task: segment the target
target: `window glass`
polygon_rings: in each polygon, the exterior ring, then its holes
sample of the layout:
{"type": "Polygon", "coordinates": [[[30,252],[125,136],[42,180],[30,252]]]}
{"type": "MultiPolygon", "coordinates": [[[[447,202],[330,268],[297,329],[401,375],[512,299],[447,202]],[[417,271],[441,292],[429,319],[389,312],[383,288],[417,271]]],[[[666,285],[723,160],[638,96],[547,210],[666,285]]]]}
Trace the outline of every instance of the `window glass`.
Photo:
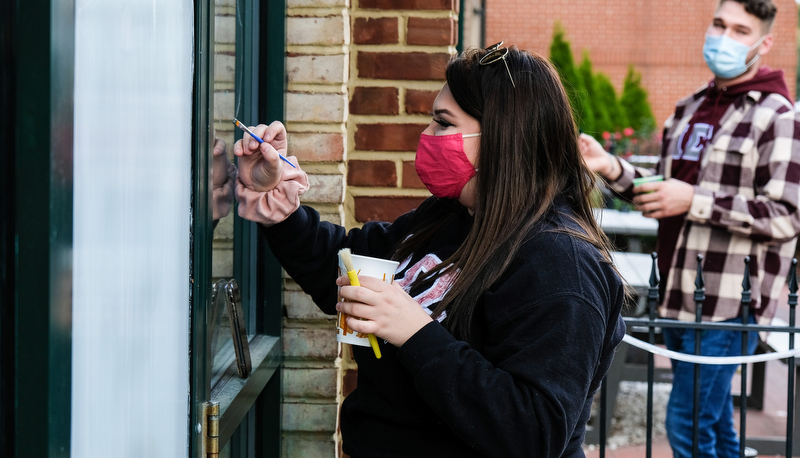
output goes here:
{"type": "Polygon", "coordinates": [[[75,0],[73,316],[72,321],[72,378],[71,455],[83,457],[184,457],[188,448],[189,337],[190,211],[192,156],[193,2],[171,2],[99,0],[75,0]]]}

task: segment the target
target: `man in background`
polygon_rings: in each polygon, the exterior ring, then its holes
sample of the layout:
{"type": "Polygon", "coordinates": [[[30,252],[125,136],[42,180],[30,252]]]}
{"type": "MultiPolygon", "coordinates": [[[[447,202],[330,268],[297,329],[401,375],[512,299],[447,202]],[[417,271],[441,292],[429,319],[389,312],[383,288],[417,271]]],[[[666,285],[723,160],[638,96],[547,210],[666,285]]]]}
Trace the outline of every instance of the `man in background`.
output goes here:
{"type": "MultiPolygon", "coordinates": [[[[777,10],[771,0],[721,0],[706,32],[702,55],[715,78],[699,91],[678,102],[674,114],[665,122],[660,160],[655,171],[638,168],[606,152],[589,136],[581,135],[581,149],[588,167],[606,178],[612,190],[636,203],[645,216],[659,220],[658,245],[658,267],[661,274],[661,317],[687,321],[695,321],[694,289],[698,254],[702,254],[706,297],[702,309],[703,321],[742,323],[741,290],[746,256],[750,256],[752,295],[748,321],[770,324],[795,251],[800,222],[800,129],[796,129],[795,114],[782,71],[761,66],[761,57],[770,51],[774,39],[770,32],[777,10]],[[663,180],[634,186],[634,178],[662,174],[663,180]]],[[[739,457],[739,439],[734,427],[731,382],[737,365],[702,365],[700,378],[699,457],[739,457]]],[[[675,458],[691,457],[693,444],[693,364],[673,361],[673,386],[667,409],[666,430],[675,458]]],[[[741,331],[704,331],[701,340],[702,355],[730,356],[741,355],[741,331]]],[[[668,349],[693,354],[695,331],[664,327],[664,339],[668,349]]],[[[753,353],[757,343],[757,333],[750,332],[747,352],[753,353]]]]}

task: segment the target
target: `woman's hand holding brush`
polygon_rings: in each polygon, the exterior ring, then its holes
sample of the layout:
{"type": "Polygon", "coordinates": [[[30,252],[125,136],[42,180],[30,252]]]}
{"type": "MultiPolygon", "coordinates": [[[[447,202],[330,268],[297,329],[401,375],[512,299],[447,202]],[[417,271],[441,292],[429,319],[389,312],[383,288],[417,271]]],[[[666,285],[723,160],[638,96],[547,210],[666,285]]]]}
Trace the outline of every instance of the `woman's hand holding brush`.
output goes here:
{"type": "Polygon", "coordinates": [[[235,143],[233,152],[238,158],[239,178],[246,187],[258,192],[270,191],[280,183],[281,177],[281,169],[284,164],[280,155],[286,155],[287,145],[287,137],[285,127],[278,120],[267,126],[262,124],[250,129],[256,136],[263,138],[263,142],[260,143],[249,135],[244,135],[242,139],[235,143]]]}

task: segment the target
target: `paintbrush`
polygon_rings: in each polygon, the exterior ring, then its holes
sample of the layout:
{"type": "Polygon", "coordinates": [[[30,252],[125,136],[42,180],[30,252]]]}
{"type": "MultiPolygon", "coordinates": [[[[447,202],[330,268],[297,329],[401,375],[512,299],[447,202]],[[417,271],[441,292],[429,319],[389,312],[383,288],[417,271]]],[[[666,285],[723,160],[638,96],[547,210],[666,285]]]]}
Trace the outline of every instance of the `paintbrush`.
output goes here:
{"type": "MultiPolygon", "coordinates": [[[[352,286],[360,286],[357,273],[353,265],[351,254],[351,250],[347,248],[339,250],[338,254],[347,272],[348,277],[352,286]]],[[[367,337],[377,359],[381,359],[381,352],[376,337],[370,333],[367,337]]]]}
{"type": "MultiPolygon", "coordinates": [[[[264,143],[264,140],[260,138],[245,126],[245,125],[235,118],[231,122],[238,127],[260,143],[264,143]]],[[[278,152],[279,157],[284,161],[294,168],[297,167],[292,163],[285,157],[278,152]]]]}

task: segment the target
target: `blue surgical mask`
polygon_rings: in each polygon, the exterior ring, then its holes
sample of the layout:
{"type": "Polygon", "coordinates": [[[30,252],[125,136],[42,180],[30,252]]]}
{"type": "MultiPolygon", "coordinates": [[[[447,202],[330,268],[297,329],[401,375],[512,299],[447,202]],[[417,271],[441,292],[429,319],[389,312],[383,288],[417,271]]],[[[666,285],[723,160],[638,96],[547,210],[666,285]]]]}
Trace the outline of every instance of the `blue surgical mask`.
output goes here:
{"type": "Polygon", "coordinates": [[[726,79],[731,79],[739,76],[746,72],[748,68],[756,62],[760,56],[758,53],[749,63],[746,62],[747,54],[762,43],[766,36],[762,37],[756,44],[749,48],[745,45],[725,35],[716,35],[718,36],[707,35],[705,41],[703,48],[703,54],[705,61],[712,72],[718,77],[726,79]]]}

